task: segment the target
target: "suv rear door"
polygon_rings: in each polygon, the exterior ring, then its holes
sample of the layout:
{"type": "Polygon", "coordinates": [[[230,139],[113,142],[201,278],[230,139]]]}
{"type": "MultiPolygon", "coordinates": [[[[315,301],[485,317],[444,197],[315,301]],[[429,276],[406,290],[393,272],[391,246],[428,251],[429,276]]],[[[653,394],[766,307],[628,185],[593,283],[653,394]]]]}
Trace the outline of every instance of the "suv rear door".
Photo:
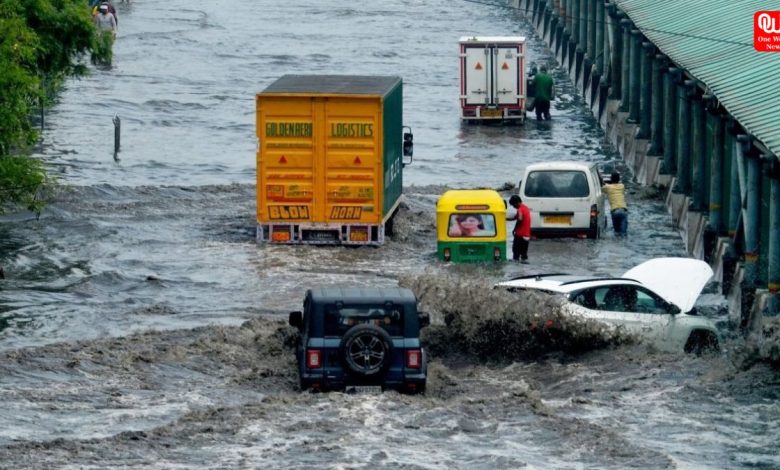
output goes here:
{"type": "Polygon", "coordinates": [[[590,227],[590,215],[591,207],[597,199],[591,173],[581,169],[532,169],[526,173],[521,184],[521,197],[531,210],[532,214],[532,229],[557,229],[564,230],[590,227]]]}

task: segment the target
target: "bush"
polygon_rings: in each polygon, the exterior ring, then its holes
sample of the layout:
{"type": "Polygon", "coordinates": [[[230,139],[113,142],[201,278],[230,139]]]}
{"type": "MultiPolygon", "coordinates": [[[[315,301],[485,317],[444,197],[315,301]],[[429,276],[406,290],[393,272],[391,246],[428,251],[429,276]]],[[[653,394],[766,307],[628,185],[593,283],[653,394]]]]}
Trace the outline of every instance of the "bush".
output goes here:
{"type": "Polygon", "coordinates": [[[85,0],[1,0],[0,5],[0,212],[16,204],[39,213],[42,203],[39,192],[47,181],[45,169],[41,163],[26,157],[30,145],[37,141],[38,135],[29,118],[38,107],[47,104],[46,86],[63,81],[64,77],[86,73],[86,68],[78,60],[87,52],[97,48],[100,55],[106,52],[98,47],[97,34],[85,0]]]}

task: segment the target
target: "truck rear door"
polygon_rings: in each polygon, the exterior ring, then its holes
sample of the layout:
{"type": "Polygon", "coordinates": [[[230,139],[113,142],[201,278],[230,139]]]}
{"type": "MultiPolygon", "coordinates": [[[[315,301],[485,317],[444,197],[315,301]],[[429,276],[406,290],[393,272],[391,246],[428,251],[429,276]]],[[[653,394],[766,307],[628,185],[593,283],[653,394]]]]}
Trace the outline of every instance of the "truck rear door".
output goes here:
{"type": "Polygon", "coordinates": [[[522,50],[522,44],[487,44],[465,45],[463,53],[463,70],[465,105],[493,106],[498,105],[519,105],[523,87],[520,77],[523,72],[521,64],[522,50]]]}
{"type": "Polygon", "coordinates": [[[491,48],[484,45],[464,46],[463,69],[464,91],[466,105],[487,105],[492,104],[493,89],[491,75],[493,73],[491,63],[491,48]]]}
{"type": "Polygon", "coordinates": [[[332,97],[323,102],[324,119],[322,160],[317,165],[324,171],[318,172],[318,178],[322,179],[321,187],[327,192],[321,200],[325,203],[316,209],[317,219],[341,223],[378,223],[382,222],[381,190],[382,164],[381,160],[382,138],[382,131],[379,113],[380,105],[378,98],[342,98],[332,97]]]}
{"type": "Polygon", "coordinates": [[[518,105],[521,93],[520,66],[520,53],[517,45],[497,45],[493,50],[492,59],[493,75],[495,78],[494,94],[493,99],[498,105],[518,105]]]}

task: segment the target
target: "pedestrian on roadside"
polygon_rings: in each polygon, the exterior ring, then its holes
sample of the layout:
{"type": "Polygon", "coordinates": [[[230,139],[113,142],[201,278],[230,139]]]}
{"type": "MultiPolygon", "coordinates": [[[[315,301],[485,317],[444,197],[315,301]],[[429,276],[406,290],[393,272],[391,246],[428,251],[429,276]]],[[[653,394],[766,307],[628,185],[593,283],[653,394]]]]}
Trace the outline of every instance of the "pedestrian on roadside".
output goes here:
{"type": "Polygon", "coordinates": [[[535,93],[535,98],[534,102],[537,120],[551,120],[550,109],[551,102],[554,97],[554,83],[553,79],[547,72],[547,65],[542,65],[533,80],[533,85],[535,93]]]}
{"type": "Polygon", "coordinates": [[[602,190],[607,196],[610,206],[613,229],[616,235],[623,236],[627,235],[628,215],[627,206],[625,200],[625,188],[624,184],[620,182],[620,174],[615,170],[611,175],[610,182],[602,186],[602,190]]]}
{"type": "Polygon", "coordinates": [[[110,2],[106,0],[102,0],[95,3],[92,9],[93,18],[95,18],[100,11],[100,7],[105,6],[107,7],[109,13],[114,16],[114,19],[118,27],[118,14],[114,6],[110,2]]]}
{"type": "Polygon", "coordinates": [[[528,252],[531,236],[531,215],[530,210],[527,205],[523,204],[519,195],[512,195],[509,200],[509,205],[515,209],[515,213],[510,216],[510,220],[515,220],[516,222],[512,232],[513,236],[512,252],[514,261],[519,261],[524,264],[528,264],[528,252]]]}
{"type": "Polygon", "coordinates": [[[95,17],[95,24],[102,36],[106,33],[111,33],[112,39],[116,36],[117,26],[116,17],[109,11],[109,7],[107,3],[104,3],[99,6],[97,15],[95,17]]]}

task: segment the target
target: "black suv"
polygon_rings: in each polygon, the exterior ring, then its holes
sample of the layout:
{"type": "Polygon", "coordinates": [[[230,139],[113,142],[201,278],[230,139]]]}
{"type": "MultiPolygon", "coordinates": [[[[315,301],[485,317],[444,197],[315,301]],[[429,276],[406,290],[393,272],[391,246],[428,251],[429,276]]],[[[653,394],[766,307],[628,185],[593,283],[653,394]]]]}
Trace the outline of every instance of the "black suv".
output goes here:
{"type": "Polygon", "coordinates": [[[427,358],[419,339],[420,328],[429,325],[429,315],[417,311],[417,298],[408,288],[315,288],[307,291],[302,312],[290,312],[289,323],[301,331],[296,351],[301,389],[361,391],[379,391],[387,388],[412,393],[421,393],[425,391],[427,371],[427,358]]]}

